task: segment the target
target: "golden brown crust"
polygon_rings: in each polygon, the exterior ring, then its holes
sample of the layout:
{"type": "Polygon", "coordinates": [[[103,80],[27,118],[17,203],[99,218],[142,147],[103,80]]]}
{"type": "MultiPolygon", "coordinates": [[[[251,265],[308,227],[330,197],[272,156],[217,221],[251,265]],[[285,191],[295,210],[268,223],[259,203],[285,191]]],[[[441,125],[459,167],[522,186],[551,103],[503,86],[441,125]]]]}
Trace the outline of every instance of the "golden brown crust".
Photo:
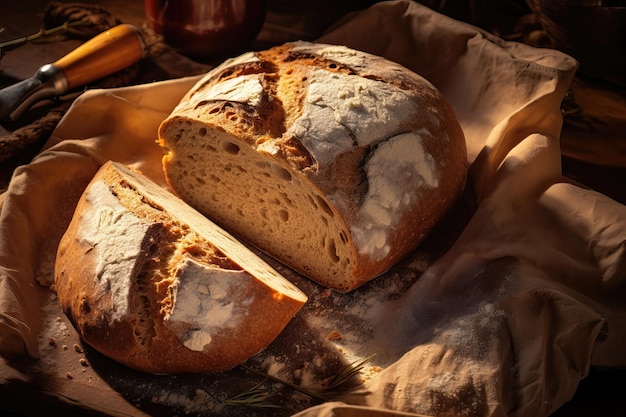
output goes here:
{"type": "MultiPolygon", "coordinates": [[[[181,245],[174,235],[185,229],[183,222],[133,186],[132,179],[120,173],[121,166],[107,163],[94,178],[76,207],[75,214],[59,245],[55,269],[55,288],[63,310],[86,342],[105,355],[132,368],[155,374],[189,372],[208,372],[229,369],[260,351],[274,339],[303,304],[305,297],[280,296],[282,292],[262,281],[253,278],[246,281],[231,298],[234,303],[237,298],[251,300],[246,306],[245,317],[236,326],[219,328],[202,351],[186,347],[172,325],[166,325],[166,315],[172,311],[172,285],[176,285],[177,267],[186,259],[194,259],[198,262],[218,269],[240,271],[245,269],[208,242],[199,237],[190,237],[181,255],[175,255],[176,245],[181,245]],[[92,236],[86,238],[83,220],[90,221],[97,208],[86,196],[97,182],[104,182],[129,212],[143,219],[147,226],[141,246],[141,252],[134,260],[134,267],[129,282],[129,310],[123,314],[124,304],[114,293],[118,288],[101,289],[103,278],[97,246],[107,243],[92,236]]],[[[108,231],[122,234],[128,231],[112,229],[108,231]]],[[[124,281],[120,272],[119,281],[124,281]]]]}
{"type": "Polygon", "coordinates": [[[361,269],[355,273],[356,280],[355,287],[365,283],[373,276],[378,276],[390,268],[419,246],[434,228],[443,218],[458,199],[465,185],[467,168],[467,156],[464,135],[453,111],[449,104],[443,98],[439,98],[431,104],[441,110],[441,119],[447,121],[445,130],[432,128],[432,136],[423,142],[425,148],[437,164],[441,176],[437,188],[420,190],[421,195],[419,203],[404,214],[398,223],[402,226],[392,238],[390,245],[394,250],[384,262],[364,260],[360,265],[361,269]],[[449,143],[442,143],[441,138],[444,134],[449,137],[449,143]]]}

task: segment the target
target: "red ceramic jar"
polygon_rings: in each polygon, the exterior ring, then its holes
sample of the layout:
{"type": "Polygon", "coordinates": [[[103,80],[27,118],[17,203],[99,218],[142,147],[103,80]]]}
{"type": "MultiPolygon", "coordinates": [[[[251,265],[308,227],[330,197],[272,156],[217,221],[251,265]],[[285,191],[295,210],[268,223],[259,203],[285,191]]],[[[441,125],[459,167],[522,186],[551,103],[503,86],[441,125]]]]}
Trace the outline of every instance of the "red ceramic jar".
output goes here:
{"type": "Polygon", "coordinates": [[[181,53],[195,59],[204,60],[215,58],[220,58],[242,52],[250,46],[262,28],[265,18],[266,5],[264,0],[144,0],[145,11],[150,27],[157,33],[162,35],[165,42],[181,53]]]}

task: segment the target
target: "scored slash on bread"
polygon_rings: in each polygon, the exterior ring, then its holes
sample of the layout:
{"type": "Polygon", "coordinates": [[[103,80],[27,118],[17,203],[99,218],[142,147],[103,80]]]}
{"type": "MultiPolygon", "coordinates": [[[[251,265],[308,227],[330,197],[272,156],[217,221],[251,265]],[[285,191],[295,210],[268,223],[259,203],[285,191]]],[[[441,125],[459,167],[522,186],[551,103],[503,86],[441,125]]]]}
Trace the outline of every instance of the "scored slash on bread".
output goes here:
{"type": "Polygon", "coordinates": [[[229,369],[259,352],[275,339],[306,301],[306,295],[230,235],[181,200],[140,174],[119,163],[107,162],[101,168],[83,193],[70,224],[59,245],[55,267],[55,288],[62,308],[84,340],[103,354],[130,367],[152,373],[207,372],[229,369]]]}
{"type": "Polygon", "coordinates": [[[162,124],[159,131],[159,143],[169,151],[162,160],[168,184],[179,196],[218,224],[304,275],[334,290],[348,292],[383,273],[417,247],[450,208],[463,189],[466,177],[467,157],[464,136],[453,110],[436,88],[418,74],[388,60],[344,47],[296,41],[261,52],[243,54],[218,66],[197,83],[162,124]]]}

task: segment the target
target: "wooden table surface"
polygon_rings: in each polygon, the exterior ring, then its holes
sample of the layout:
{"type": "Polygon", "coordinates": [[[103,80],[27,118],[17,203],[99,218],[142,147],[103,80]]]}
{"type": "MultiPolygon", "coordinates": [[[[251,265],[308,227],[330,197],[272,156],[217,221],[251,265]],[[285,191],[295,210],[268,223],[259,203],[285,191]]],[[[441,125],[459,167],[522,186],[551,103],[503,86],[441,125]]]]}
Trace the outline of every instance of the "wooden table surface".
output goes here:
{"type": "MultiPolygon", "coordinates": [[[[562,138],[563,174],[626,204],[626,88],[594,80],[576,78],[572,88],[579,111],[565,119],[562,138]]],[[[68,393],[76,389],[65,376],[42,381],[33,381],[32,376],[24,374],[4,360],[0,360],[0,415],[54,415],[58,412],[80,413],[84,415],[108,415],[106,407],[100,408],[76,403],[68,393]]],[[[308,1],[268,0],[268,11],[266,23],[256,43],[263,46],[294,39],[315,39],[327,27],[344,14],[352,10],[368,6],[374,1],[308,1]]],[[[593,416],[626,416],[626,402],[623,397],[626,386],[626,370],[594,370],[581,384],[575,397],[554,415],[560,417],[593,416]]],[[[35,42],[6,52],[0,61],[0,88],[31,76],[41,65],[54,61],[80,44],[79,40],[64,40],[56,42],[35,42]]],[[[0,42],[32,34],[40,30],[43,12],[48,0],[31,0],[24,2],[0,0],[0,42]]],[[[96,3],[104,6],[123,21],[140,26],[145,24],[143,2],[139,0],[117,0],[95,1],[87,0],[82,3],[96,3]]],[[[36,153],[35,149],[0,165],[0,189],[4,188],[15,166],[25,163],[36,153]]],[[[117,405],[116,415],[143,415],[131,404],[112,390],[106,393],[117,405]]],[[[143,76],[156,79],[163,74],[148,68],[143,76]]],[[[74,360],[81,353],[69,351],[67,360],[74,360]]],[[[8,133],[11,129],[0,125],[0,135],[8,133]]],[[[74,393],[84,398],[90,393],[74,393]]]]}

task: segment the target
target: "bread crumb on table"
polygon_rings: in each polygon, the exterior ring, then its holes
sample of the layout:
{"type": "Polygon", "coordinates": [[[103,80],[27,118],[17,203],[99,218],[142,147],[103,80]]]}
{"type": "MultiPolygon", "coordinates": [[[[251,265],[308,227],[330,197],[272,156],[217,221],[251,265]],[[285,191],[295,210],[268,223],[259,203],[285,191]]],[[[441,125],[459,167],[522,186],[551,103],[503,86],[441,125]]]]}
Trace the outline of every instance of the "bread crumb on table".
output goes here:
{"type": "Polygon", "coordinates": [[[326,335],[327,339],[331,341],[337,340],[341,340],[342,338],[342,334],[336,330],[333,330],[326,335]]]}

